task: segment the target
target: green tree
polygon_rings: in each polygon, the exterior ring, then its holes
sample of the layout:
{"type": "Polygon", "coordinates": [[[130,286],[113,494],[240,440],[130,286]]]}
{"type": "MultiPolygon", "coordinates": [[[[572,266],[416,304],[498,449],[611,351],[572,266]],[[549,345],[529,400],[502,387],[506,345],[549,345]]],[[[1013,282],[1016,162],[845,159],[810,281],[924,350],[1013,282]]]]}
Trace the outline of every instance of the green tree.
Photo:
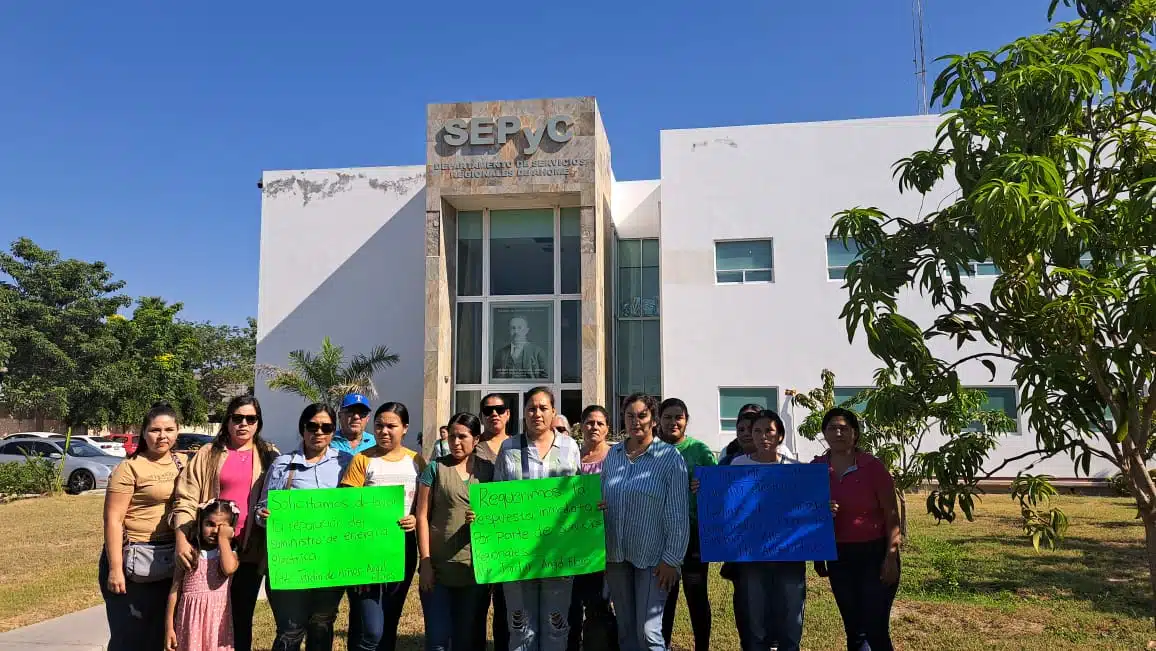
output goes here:
{"type": "Polygon", "coordinates": [[[116,356],[119,345],[106,326],[106,321],[131,301],[119,292],[125,284],[114,279],[104,263],[61,258],[57,251],[42,249],[26,237],[12,243],[10,252],[0,252],[0,317],[6,320],[1,346],[8,358],[2,363],[8,367],[0,402],[18,416],[35,418],[42,429],[45,418],[59,418],[70,424],[81,424],[101,406],[90,403],[92,375],[116,356]]]}
{"type": "Polygon", "coordinates": [[[344,395],[351,393],[361,393],[373,398],[378,394],[372,380],[373,373],[381,369],[394,366],[400,358],[383,346],[374,347],[368,354],[356,354],[346,363],[343,347],[334,345],[329,338],[325,336],[318,354],[303,350],[297,350],[290,352],[288,369],[263,364],[257,367],[258,374],[268,378],[267,385],[270,389],[298,395],[310,403],[321,402],[338,409],[344,395]]]}
{"type": "Polygon", "coordinates": [[[212,324],[207,322],[188,324],[198,341],[199,359],[194,367],[200,396],[207,406],[210,414],[222,414],[229,400],[235,396],[253,392],[255,383],[256,320],[249,316],[245,327],[212,324]]]}
{"type": "Polygon", "coordinates": [[[184,306],[180,303],[169,304],[159,297],[141,297],[130,319],[120,317],[109,319],[109,327],[116,337],[121,349],[116,361],[98,370],[93,387],[100,395],[92,403],[106,405],[105,410],[93,416],[89,423],[136,425],[155,401],[163,400],[172,404],[186,423],[204,423],[207,418],[206,404],[200,393],[195,371],[202,358],[200,343],[192,326],[176,318],[184,306]]]}
{"type": "MultiPolygon", "coordinates": [[[[856,241],[861,255],[847,270],[848,301],[842,313],[850,338],[861,332],[871,352],[894,373],[898,384],[917,387],[924,402],[934,403],[958,388],[957,368],[965,364],[983,364],[994,376],[998,362],[1010,369],[1036,440],[1038,458],[1068,454],[1078,472],[1088,473],[1092,458],[1107,460],[1127,477],[1145,528],[1152,586],[1156,590],[1156,486],[1144,467],[1151,445],[1156,396],[1150,389],[1156,367],[1156,219],[1156,99],[1153,37],[1156,32],[1156,0],[1063,0],[1080,18],[1055,24],[1048,33],[1020,38],[996,51],[946,57],[933,89],[933,101],[947,110],[935,145],[895,164],[900,190],[930,194],[950,173],[959,189],[928,214],[894,218],[875,208],[857,208],[837,214],[832,237],[856,241]],[[960,273],[975,262],[989,260],[1001,271],[989,296],[973,296],[960,273]],[[900,312],[898,295],[920,290],[937,313],[932,323],[918,323],[900,312]],[[961,349],[955,361],[941,360],[928,349],[927,339],[945,336],[961,349]]],[[[970,473],[957,473],[942,485],[942,518],[969,503],[950,499],[970,493],[970,473]]],[[[1061,0],[1050,1],[1050,20],[1061,0]]]]}
{"type": "Polygon", "coordinates": [[[960,487],[959,491],[932,489],[927,498],[927,511],[943,519],[953,520],[955,500],[963,503],[962,510],[970,520],[979,480],[993,475],[982,470],[982,463],[997,444],[997,439],[1014,428],[1014,422],[1003,411],[984,410],[985,395],[982,391],[957,387],[934,402],[925,400],[926,391],[916,386],[895,384],[895,373],[886,368],[876,372],[875,387],[863,389],[850,398],[840,402],[835,397],[835,374],[825,368],[821,374],[823,386],[794,396],[795,403],[811,411],[798,427],[799,434],[810,440],[820,439],[822,417],[829,408],[838,407],[850,410],[860,418],[862,429],[860,447],[879,458],[894,478],[903,535],[907,535],[907,494],[930,482],[960,487]],[[943,439],[939,446],[932,445],[930,439],[937,434],[943,439]]]}

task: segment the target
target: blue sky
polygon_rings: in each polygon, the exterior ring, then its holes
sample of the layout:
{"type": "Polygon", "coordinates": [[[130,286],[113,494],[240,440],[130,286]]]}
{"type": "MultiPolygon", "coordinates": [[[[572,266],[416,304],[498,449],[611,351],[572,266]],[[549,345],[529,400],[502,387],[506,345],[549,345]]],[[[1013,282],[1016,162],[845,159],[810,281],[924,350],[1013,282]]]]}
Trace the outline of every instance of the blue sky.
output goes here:
{"type": "MultiPolygon", "coordinates": [[[[652,3],[594,0],[579,3],[385,2],[304,3],[288,0],[276,3],[7,2],[0,11],[0,245],[24,235],[69,257],[105,260],[132,296],[157,295],[185,304],[184,318],[237,323],[256,313],[260,195],[256,185],[262,170],[424,163],[424,105],[433,102],[595,95],[609,134],[618,179],[658,178],[660,129],[900,115],[916,112],[910,0],[734,1],[652,3]]],[[[1045,27],[1046,0],[926,0],[927,56],[991,48],[1045,27]]]]}

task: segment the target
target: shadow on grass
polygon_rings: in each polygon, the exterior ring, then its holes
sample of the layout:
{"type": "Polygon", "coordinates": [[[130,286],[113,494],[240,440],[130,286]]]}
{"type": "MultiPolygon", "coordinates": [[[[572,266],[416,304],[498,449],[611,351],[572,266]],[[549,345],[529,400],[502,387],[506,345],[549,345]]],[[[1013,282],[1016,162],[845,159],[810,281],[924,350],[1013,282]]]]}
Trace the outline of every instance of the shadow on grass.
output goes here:
{"type": "Polygon", "coordinates": [[[944,563],[933,558],[922,558],[919,563],[931,566],[940,576],[919,582],[916,587],[929,593],[950,597],[970,594],[987,597],[1003,594],[1040,602],[1087,601],[1098,612],[1145,618],[1151,615],[1146,553],[1142,544],[1106,541],[1080,537],[1065,537],[1058,552],[1041,551],[1037,553],[1026,539],[992,535],[953,539],[949,543],[959,551],[959,560],[946,564],[953,569],[958,562],[960,571],[943,573],[944,563]],[[971,545],[997,547],[996,557],[969,549],[971,545]],[[1080,554],[1073,558],[1071,551],[1080,554]]]}

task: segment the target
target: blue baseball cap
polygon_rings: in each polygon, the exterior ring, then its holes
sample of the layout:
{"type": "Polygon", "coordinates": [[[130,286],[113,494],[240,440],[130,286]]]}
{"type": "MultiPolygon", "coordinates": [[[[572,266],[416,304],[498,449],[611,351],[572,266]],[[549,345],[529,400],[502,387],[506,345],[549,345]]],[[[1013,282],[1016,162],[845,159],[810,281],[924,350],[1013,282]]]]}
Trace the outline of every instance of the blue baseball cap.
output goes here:
{"type": "Polygon", "coordinates": [[[355,394],[347,394],[344,398],[340,409],[347,409],[353,406],[359,405],[364,406],[367,410],[371,409],[369,400],[365,395],[353,393],[355,394]]]}

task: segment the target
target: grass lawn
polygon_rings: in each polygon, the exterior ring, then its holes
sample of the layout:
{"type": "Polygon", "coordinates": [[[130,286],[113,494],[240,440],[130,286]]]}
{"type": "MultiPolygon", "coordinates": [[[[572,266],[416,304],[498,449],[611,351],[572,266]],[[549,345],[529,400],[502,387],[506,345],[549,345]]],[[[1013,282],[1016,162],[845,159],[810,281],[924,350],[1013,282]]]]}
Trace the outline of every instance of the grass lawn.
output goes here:
{"type": "MultiPolygon", "coordinates": [[[[904,552],[902,587],[893,615],[893,632],[898,648],[935,650],[1106,649],[1144,649],[1156,636],[1152,623],[1142,528],[1125,498],[1065,497],[1059,500],[1073,521],[1062,551],[1036,553],[1020,534],[1017,509],[1006,495],[991,495],[983,502],[977,522],[937,525],[924,515],[913,516],[910,541],[904,552]]],[[[7,561],[0,569],[0,632],[101,603],[96,584],[96,561],[100,548],[100,497],[62,497],[24,501],[0,506],[0,532],[7,541],[7,561]]],[[[839,616],[825,581],[810,574],[804,646],[808,649],[845,649],[839,616]]],[[[715,567],[712,588],[715,622],[712,638],[715,649],[738,649],[730,603],[731,585],[717,576],[715,567]]],[[[416,651],[421,648],[422,618],[415,587],[401,623],[402,649],[416,651]]],[[[273,632],[271,612],[263,602],[256,617],[258,648],[269,649],[273,632]]],[[[691,639],[684,603],[680,606],[674,647],[690,650],[691,639]]],[[[343,607],[336,649],[344,650],[345,611],[343,607]]],[[[909,501],[918,511],[919,497],[909,501]]]]}

